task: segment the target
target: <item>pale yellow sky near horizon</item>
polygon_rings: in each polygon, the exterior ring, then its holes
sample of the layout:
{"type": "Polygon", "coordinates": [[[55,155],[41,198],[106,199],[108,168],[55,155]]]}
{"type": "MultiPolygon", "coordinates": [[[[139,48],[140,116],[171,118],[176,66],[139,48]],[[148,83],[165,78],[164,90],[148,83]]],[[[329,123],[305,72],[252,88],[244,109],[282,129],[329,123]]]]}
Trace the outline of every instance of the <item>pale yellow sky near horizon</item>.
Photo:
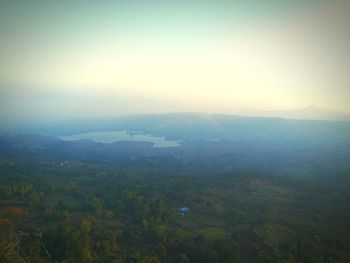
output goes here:
{"type": "Polygon", "coordinates": [[[102,6],[95,8],[79,5],[77,10],[64,6],[60,6],[62,13],[57,13],[57,7],[46,6],[41,10],[34,11],[27,7],[10,7],[10,11],[22,16],[22,20],[11,17],[3,18],[2,33],[0,82],[2,91],[15,86],[21,94],[50,93],[95,96],[132,96],[149,98],[160,101],[179,103],[188,111],[204,111],[231,112],[238,109],[251,110],[280,110],[301,108],[313,104],[338,111],[350,113],[349,64],[349,5],[345,1],[321,2],[289,12],[284,7],[268,14],[246,14],[242,12],[231,14],[221,6],[211,10],[212,6],[193,5],[167,6],[156,3],[152,6],[123,6],[129,13],[123,12],[115,19],[112,7],[102,6]]]}

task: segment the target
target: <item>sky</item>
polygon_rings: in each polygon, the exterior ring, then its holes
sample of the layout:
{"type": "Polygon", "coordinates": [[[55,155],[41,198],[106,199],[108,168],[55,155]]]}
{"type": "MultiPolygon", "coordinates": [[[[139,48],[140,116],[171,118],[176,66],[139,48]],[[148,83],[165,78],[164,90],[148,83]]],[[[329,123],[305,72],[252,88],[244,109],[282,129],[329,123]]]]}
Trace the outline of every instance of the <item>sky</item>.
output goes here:
{"type": "Polygon", "coordinates": [[[150,0],[136,1],[77,1],[0,0],[0,118],[66,118],[70,116],[87,118],[110,117],[136,113],[185,111],[232,113],[246,111],[265,111],[298,109],[312,105],[345,113],[350,113],[350,3],[345,0],[269,0],[163,1],[150,0]]]}

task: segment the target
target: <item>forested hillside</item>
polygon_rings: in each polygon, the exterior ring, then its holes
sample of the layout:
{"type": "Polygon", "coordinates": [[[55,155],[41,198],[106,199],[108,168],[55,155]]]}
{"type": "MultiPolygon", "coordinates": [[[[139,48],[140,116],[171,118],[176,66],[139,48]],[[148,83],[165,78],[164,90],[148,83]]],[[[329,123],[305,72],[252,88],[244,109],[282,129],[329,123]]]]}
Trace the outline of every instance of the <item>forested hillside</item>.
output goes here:
{"type": "MultiPolygon", "coordinates": [[[[0,182],[0,256],[2,262],[174,262],[349,262],[350,218],[350,190],[349,171],[344,163],[338,167],[333,163],[316,163],[316,156],[322,157],[321,151],[314,152],[303,168],[292,166],[300,163],[301,159],[286,161],[286,156],[271,155],[274,161],[265,162],[264,170],[253,160],[257,153],[240,158],[236,155],[224,154],[223,144],[197,144],[197,151],[189,151],[196,148],[194,144],[190,147],[182,146],[164,153],[142,143],[129,144],[117,143],[115,152],[107,162],[100,156],[108,156],[109,147],[91,142],[65,142],[53,138],[37,136],[8,135],[1,137],[0,182]],[[187,207],[191,210],[185,215],[178,211],[182,207],[187,207]],[[282,170],[265,165],[275,163],[277,167],[285,166],[282,170]],[[308,166],[308,175],[298,173],[308,166]],[[141,152],[139,147],[145,147],[149,153],[141,152]],[[202,152],[204,148],[208,149],[209,153],[202,152]],[[125,158],[116,158],[116,153],[125,158]],[[76,154],[70,154],[76,148],[76,154]]],[[[244,156],[243,148],[235,147],[236,151],[244,156]]],[[[332,160],[342,160],[334,155],[332,160]]]]}

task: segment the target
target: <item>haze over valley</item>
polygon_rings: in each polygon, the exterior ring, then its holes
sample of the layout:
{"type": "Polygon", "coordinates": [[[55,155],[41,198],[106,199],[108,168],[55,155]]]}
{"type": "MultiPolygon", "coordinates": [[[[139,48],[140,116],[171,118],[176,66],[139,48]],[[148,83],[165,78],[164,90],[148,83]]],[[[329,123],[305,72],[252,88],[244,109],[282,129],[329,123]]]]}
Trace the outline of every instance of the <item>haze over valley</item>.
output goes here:
{"type": "Polygon", "coordinates": [[[311,263],[350,262],[350,53],[350,4],[346,0],[322,1],[257,0],[151,1],[19,1],[0,2],[0,261],[6,263],[68,263],[161,263],[221,263],[226,262],[251,263],[311,263]]]}

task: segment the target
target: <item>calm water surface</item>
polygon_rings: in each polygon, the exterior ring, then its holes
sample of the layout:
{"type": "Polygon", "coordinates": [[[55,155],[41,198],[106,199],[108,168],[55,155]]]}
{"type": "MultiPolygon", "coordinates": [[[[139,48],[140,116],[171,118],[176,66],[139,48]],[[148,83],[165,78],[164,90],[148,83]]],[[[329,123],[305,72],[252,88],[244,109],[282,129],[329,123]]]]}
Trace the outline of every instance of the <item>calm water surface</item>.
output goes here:
{"type": "Polygon", "coordinates": [[[62,139],[67,141],[86,140],[90,140],[101,143],[111,143],[121,141],[149,142],[153,143],[153,147],[174,147],[179,146],[179,142],[167,140],[163,137],[158,137],[147,134],[142,134],[128,133],[128,131],[101,131],[97,132],[91,132],[73,135],[60,137],[62,139]]]}

